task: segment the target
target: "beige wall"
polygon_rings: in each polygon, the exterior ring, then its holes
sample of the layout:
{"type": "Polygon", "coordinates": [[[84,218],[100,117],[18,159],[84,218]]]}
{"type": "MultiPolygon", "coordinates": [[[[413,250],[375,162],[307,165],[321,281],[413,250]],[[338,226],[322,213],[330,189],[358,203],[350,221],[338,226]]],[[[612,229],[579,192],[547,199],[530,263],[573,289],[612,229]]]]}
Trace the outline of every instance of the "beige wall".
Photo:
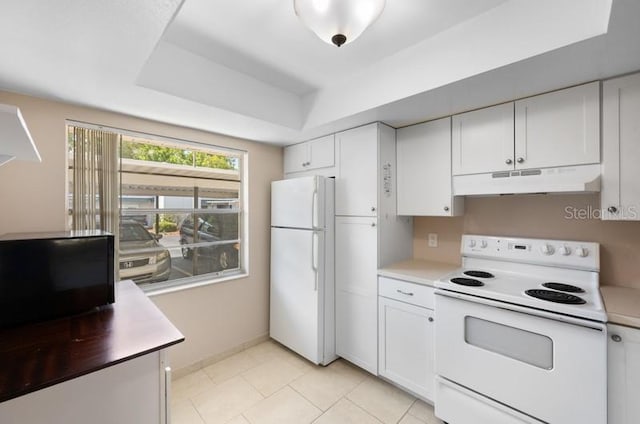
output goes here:
{"type": "Polygon", "coordinates": [[[474,234],[530,237],[599,242],[601,246],[601,284],[633,287],[640,288],[640,222],[624,222],[602,221],[598,219],[567,219],[567,208],[578,208],[586,211],[599,209],[599,195],[537,195],[465,198],[465,216],[455,218],[442,218],[420,217],[414,219],[414,257],[454,263],[460,263],[460,238],[463,233],[474,234]],[[439,233],[440,248],[427,247],[427,233],[439,233]]]}
{"type": "Polygon", "coordinates": [[[172,367],[180,369],[234,348],[268,334],[270,182],[282,178],[282,152],[281,148],[88,108],[4,92],[0,92],[0,103],[11,104],[19,107],[42,156],[42,163],[14,161],[0,167],[0,233],[64,229],[66,217],[65,195],[66,163],[65,120],[68,119],[240,149],[249,151],[249,249],[250,273],[248,278],[200,287],[153,297],[154,301],[187,338],[185,342],[171,349],[172,367]]]}

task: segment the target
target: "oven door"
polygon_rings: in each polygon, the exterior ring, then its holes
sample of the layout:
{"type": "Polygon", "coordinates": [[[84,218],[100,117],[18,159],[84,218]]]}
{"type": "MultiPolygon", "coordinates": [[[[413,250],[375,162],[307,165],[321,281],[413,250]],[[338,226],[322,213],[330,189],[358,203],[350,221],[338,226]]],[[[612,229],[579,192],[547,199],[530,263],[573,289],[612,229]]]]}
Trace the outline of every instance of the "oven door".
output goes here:
{"type": "MultiPolygon", "coordinates": [[[[436,318],[436,372],[441,377],[487,398],[487,404],[499,403],[542,421],[555,424],[606,424],[606,325],[599,323],[566,317],[559,321],[556,314],[525,308],[485,299],[437,289],[435,302],[436,318]]],[[[489,418],[476,416],[472,424],[491,422],[489,418]]],[[[438,395],[436,391],[436,408],[438,403],[438,395]]],[[[449,417],[439,416],[446,421],[449,417]]]]}

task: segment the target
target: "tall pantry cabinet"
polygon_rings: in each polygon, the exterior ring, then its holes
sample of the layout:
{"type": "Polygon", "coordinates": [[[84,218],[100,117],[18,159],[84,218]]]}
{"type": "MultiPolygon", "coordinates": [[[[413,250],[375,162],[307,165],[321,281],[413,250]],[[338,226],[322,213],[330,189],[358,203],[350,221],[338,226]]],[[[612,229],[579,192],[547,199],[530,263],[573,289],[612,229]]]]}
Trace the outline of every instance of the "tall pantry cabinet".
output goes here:
{"type": "Polygon", "coordinates": [[[375,123],[336,134],[336,153],[338,164],[336,184],[336,246],[335,251],[336,281],[336,350],[338,355],[372,373],[377,374],[378,355],[377,316],[377,269],[390,263],[411,257],[412,239],[412,223],[411,218],[397,216],[396,205],[396,143],[395,130],[383,124],[375,123]]]}

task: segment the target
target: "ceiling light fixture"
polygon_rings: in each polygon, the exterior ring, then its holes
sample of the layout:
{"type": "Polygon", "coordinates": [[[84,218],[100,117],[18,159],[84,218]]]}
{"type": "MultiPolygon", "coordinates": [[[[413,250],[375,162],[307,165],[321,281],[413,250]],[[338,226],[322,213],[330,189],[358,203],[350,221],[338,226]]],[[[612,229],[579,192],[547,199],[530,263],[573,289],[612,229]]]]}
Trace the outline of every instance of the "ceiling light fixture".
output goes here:
{"type": "Polygon", "coordinates": [[[333,44],[339,47],[353,41],[380,16],[385,6],[386,0],[294,0],[294,10],[299,19],[321,39],[329,44],[333,44]]]}

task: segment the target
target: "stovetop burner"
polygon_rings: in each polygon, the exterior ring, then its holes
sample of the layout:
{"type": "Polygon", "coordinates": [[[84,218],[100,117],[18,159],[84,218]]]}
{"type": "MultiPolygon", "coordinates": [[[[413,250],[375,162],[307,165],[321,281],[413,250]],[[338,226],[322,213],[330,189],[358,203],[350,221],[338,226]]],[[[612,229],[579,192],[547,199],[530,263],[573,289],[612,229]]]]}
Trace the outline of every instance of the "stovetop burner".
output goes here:
{"type": "Polygon", "coordinates": [[[494,275],[488,272],[482,271],[473,270],[469,270],[462,273],[464,274],[471,277],[480,278],[494,278],[494,275]]]}
{"type": "Polygon", "coordinates": [[[479,287],[484,285],[484,283],[478,280],[470,278],[464,278],[457,277],[450,280],[453,283],[465,286],[479,287]]]}
{"type": "Polygon", "coordinates": [[[542,286],[547,288],[564,292],[575,293],[583,293],[585,292],[582,288],[572,285],[562,283],[552,282],[546,282],[548,283],[543,283],[542,286]]]}
{"type": "Polygon", "coordinates": [[[532,289],[530,290],[526,290],[524,294],[540,299],[558,303],[579,305],[580,304],[584,304],[587,302],[585,300],[577,296],[570,294],[562,292],[549,290],[539,289],[532,289]]]}

